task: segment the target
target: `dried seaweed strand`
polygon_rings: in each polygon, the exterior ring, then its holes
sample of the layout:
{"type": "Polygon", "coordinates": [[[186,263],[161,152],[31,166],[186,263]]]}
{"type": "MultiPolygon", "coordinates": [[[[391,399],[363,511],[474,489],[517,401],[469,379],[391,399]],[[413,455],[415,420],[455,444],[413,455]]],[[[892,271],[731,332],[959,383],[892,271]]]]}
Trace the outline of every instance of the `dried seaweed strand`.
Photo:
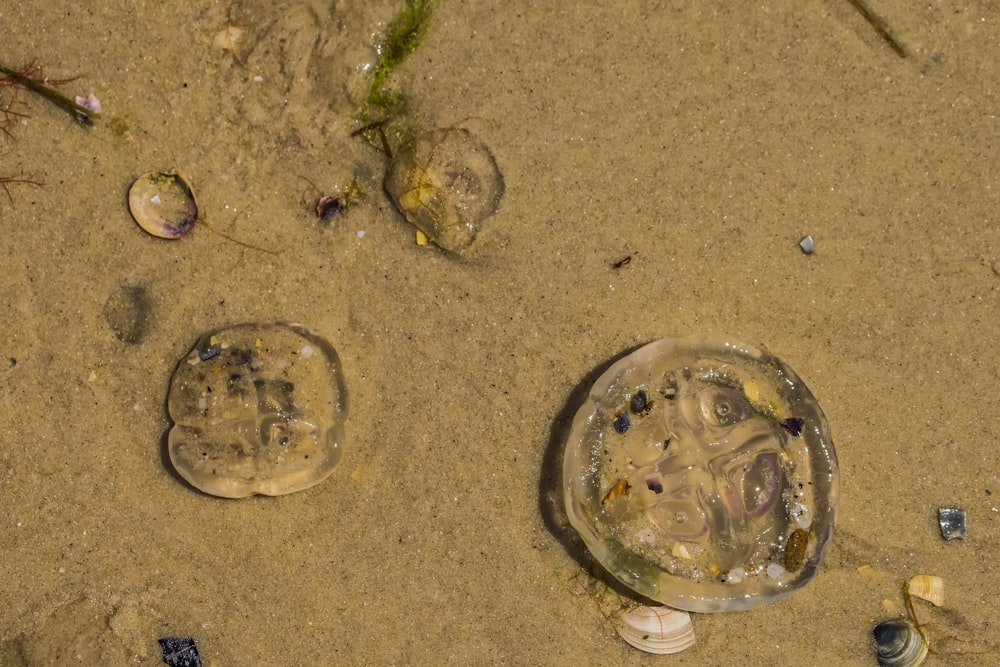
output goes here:
{"type": "Polygon", "coordinates": [[[0,189],[3,189],[12,206],[14,206],[14,201],[9,188],[9,184],[26,184],[38,187],[45,187],[42,183],[28,179],[15,177],[0,177],[0,189]]]}
{"type": "Polygon", "coordinates": [[[92,124],[94,118],[100,118],[99,114],[81,105],[54,89],[19,72],[0,65],[0,72],[18,84],[48,99],[61,108],[69,112],[78,120],[85,124],[92,124]]]}

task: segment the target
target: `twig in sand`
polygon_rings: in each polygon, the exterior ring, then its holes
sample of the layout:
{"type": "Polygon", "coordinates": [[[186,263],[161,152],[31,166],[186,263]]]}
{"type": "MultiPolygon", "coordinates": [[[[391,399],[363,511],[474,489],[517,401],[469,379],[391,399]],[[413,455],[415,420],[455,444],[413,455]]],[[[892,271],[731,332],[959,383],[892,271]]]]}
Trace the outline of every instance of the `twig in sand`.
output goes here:
{"type": "Polygon", "coordinates": [[[903,46],[890,34],[883,21],[874,15],[861,0],[848,0],[851,4],[894,51],[900,58],[907,58],[907,53],[903,46]]]}

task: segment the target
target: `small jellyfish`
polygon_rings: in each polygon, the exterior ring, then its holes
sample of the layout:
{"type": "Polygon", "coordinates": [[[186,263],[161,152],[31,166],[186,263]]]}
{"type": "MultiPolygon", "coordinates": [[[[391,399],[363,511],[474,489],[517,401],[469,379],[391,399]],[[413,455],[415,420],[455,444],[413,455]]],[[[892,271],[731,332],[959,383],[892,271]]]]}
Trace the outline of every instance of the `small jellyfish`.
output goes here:
{"type": "Polygon", "coordinates": [[[568,518],[596,559],[612,574],[637,593],[669,606],[697,613],[746,609],[776,600],[807,584],[815,576],[833,529],[838,493],[837,462],[825,417],[809,390],[791,368],[765,350],[720,336],[692,336],[653,342],[614,363],[595,383],[572,423],[564,454],[564,494],[568,518]],[[683,545],[691,557],[679,558],[679,545],[683,545]]]}
{"type": "Polygon", "coordinates": [[[504,192],[503,177],[489,148],[475,135],[465,128],[453,127],[418,135],[405,144],[389,165],[384,182],[385,189],[399,211],[434,243],[445,250],[459,253],[472,244],[486,220],[496,212],[504,192]]]}
{"type": "Polygon", "coordinates": [[[199,490],[221,497],[238,498],[253,494],[280,495],[306,489],[326,479],[340,460],[348,402],[339,358],[332,345],[299,325],[275,323],[235,325],[204,335],[179,363],[171,381],[167,407],[174,424],[169,433],[168,446],[171,462],[182,477],[199,490]]]}

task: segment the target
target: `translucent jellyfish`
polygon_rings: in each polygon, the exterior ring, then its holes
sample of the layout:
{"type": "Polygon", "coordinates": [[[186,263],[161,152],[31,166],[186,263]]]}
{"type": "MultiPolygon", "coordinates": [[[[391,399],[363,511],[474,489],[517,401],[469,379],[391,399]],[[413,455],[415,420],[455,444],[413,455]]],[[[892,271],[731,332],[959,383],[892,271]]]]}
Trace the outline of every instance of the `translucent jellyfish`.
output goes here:
{"type": "Polygon", "coordinates": [[[298,325],[271,323],[267,324],[242,324],[215,331],[200,338],[186,358],[180,361],[171,381],[168,402],[169,415],[175,423],[168,437],[169,454],[174,467],[190,484],[207,493],[233,499],[253,494],[280,495],[306,489],[326,479],[340,459],[348,402],[340,363],[334,348],[326,341],[298,325]]]}
{"type": "Polygon", "coordinates": [[[405,144],[390,164],[384,180],[385,189],[400,212],[432,241],[441,248],[458,253],[472,244],[487,219],[496,212],[504,192],[503,177],[489,148],[475,135],[467,129],[457,127],[442,129],[419,135],[405,144]]]}
{"type": "Polygon", "coordinates": [[[635,592],[672,607],[701,613],[745,609],[776,600],[807,584],[815,575],[833,530],[838,493],[837,461],[825,417],[807,387],[789,367],[763,349],[719,336],[693,336],[655,341],[616,362],[597,381],[575,417],[565,449],[564,490],[568,518],[599,563],[635,592]]]}

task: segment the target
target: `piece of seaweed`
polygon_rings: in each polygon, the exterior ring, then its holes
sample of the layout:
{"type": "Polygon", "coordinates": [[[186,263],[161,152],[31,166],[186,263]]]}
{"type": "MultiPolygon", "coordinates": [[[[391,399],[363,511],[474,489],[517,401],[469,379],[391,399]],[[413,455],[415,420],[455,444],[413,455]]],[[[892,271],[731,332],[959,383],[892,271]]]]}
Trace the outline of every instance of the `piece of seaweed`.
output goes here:
{"type": "MultiPolygon", "coordinates": [[[[0,72],[10,81],[44,97],[61,108],[69,112],[83,124],[92,124],[94,119],[99,118],[100,114],[78,103],[37,79],[31,77],[28,73],[16,71],[0,64],[0,72]]],[[[30,71],[30,67],[25,70],[30,71]]]]}
{"type": "Polygon", "coordinates": [[[362,119],[366,124],[372,121],[374,111],[383,118],[399,111],[404,103],[404,95],[387,90],[386,85],[390,76],[420,44],[426,36],[433,11],[433,0],[404,0],[403,6],[390,27],[384,42],[377,47],[378,59],[374,67],[372,81],[367,99],[362,111],[362,119]]]}

